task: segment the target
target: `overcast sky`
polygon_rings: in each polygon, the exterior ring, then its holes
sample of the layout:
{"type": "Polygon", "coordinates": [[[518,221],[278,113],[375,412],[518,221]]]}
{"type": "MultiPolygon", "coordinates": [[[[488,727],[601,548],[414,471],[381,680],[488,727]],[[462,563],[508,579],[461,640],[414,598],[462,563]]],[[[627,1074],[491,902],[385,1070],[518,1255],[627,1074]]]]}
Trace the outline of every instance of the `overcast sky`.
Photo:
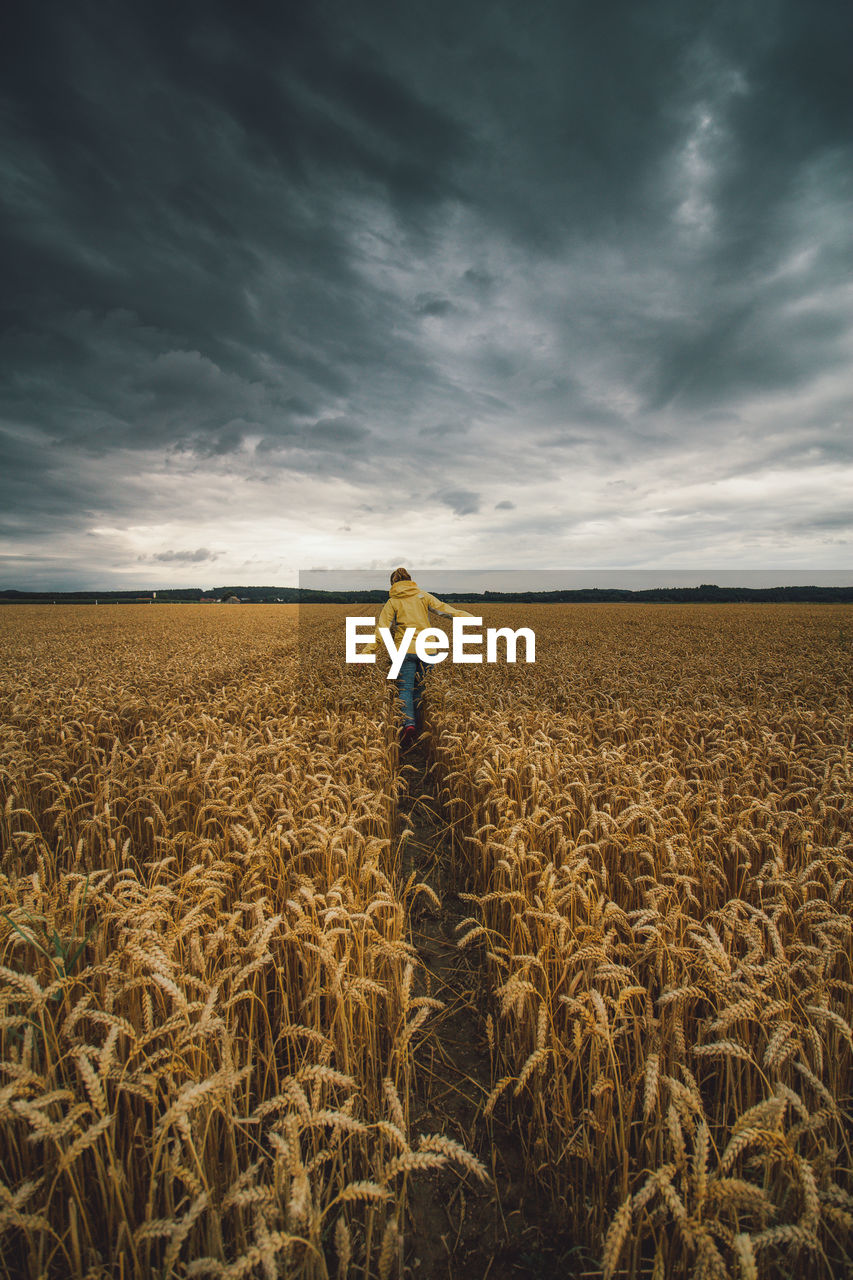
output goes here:
{"type": "Polygon", "coordinates": [[[339,0],[227,4],[217,0],[28,1],[9,9],[1,54],[2,327],[0,413],[0,587],[287,584],[312,567],[383,568],[406,562],[461,568],[850,568],[853,563],[853,96],[850,73],[853,13],[849,0],[631,0],[573,3],[568,0],[339,0]]]}

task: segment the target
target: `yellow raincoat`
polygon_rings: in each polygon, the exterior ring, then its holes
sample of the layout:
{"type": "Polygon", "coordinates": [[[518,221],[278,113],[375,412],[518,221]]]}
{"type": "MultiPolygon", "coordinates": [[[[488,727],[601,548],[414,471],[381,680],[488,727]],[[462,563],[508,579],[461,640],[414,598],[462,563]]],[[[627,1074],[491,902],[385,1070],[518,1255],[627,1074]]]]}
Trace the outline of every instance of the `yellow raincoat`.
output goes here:
{"type": "Polygon", "coordinates": [[[412,579],[403,579],[391,585],[388,602],[384,605],[377,621],[377,630],[372,641],[365,645],[363,652],[374,653],[379,639],[378,628],[385,627],[391,629],[395,645],[399,647],[407,627],[415,627],[415,633],[406,651],[414,655],[418,633],[433,626],[429,616],[429,611],[444,617],[474,617],[469,612],[444,603],[429,593],[420,589],[412,579]]]}

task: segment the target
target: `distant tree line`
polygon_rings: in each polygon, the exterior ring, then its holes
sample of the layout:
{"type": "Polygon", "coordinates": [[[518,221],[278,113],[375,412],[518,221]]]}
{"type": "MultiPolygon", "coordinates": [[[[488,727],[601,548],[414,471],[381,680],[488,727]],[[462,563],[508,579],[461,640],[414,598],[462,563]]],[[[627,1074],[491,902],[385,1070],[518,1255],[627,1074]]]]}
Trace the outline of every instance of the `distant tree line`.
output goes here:
{"type": "MultiPolygon", "coordinates": [[[[853,603],[853,587],[793,586],[763,588],[731,587],[704,584],[697,587],[678,587],[631,590],[604,588],[519,592],[442,592],[442,598],[452,602],[513,603],[663,602],[686,603],[788,602],[853,603]]],[[[35,603],[94,604],[151,602],[156,603],[197,602],[237,597],[242,601],[254,603],[303,603],[382,604],[388,596],[385,590],[327,591],[289,587],[224,586],[205,591],[199,588],[156,589],[156,599],[152,591],[100,591],[42,592],[11,590],[0,590],[0,603],[35,603]]]]}

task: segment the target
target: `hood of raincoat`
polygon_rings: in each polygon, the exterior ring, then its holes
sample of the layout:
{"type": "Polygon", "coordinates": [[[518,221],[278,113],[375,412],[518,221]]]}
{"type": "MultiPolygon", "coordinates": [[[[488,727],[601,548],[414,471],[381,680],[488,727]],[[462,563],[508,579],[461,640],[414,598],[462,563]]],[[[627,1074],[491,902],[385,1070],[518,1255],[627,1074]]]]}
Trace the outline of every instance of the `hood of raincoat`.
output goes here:
{"type": "Polygon", "coordinates": [[[411,596],[420,595],[421,593],[416,583],[412,579],[406,580],[404,579],[392,584],[389,591],[389,596],[395,600],[411,596]]]}

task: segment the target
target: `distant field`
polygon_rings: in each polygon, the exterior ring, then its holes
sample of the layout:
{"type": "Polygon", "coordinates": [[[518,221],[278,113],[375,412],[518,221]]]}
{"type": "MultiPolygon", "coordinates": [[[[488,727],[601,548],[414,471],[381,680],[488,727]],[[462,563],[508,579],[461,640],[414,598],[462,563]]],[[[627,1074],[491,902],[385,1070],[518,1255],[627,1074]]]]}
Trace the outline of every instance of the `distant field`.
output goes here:
{"type": "MultiPolygon", "coordinates": [[[[445,1121],[422,1134],[415,1123],[433,1086],[427,1066],[442,1050],[442,1013],[415,937],[416,916],[436,895],[404,870],[394,690],[379,668],[344,667],[344,617],[363,606],[9,606],[0,611],[0,1227],[0,1276],[420,1276],[408,1215],[418,1184],[438,1176],[464,1180],[465,1195],[502,1199],[501,1143],[520,1149],[542,1257],[571,1256],[586,1276],[840,1276],[851,1266],[853,1051],[853,607],[846,605],[510,605],[484,608],[485,625],[535,628],[536,665],[434,668],[429,677],[426,764],[446,830],[445,872],[469,906],[458,944],[470,967],[470,1037],[489,1058],[491,1077],[466,1140],[445,1121]]],[[[537,1276],[544,1264],[484,1233],[478,1274],[537,1276]]]]}

